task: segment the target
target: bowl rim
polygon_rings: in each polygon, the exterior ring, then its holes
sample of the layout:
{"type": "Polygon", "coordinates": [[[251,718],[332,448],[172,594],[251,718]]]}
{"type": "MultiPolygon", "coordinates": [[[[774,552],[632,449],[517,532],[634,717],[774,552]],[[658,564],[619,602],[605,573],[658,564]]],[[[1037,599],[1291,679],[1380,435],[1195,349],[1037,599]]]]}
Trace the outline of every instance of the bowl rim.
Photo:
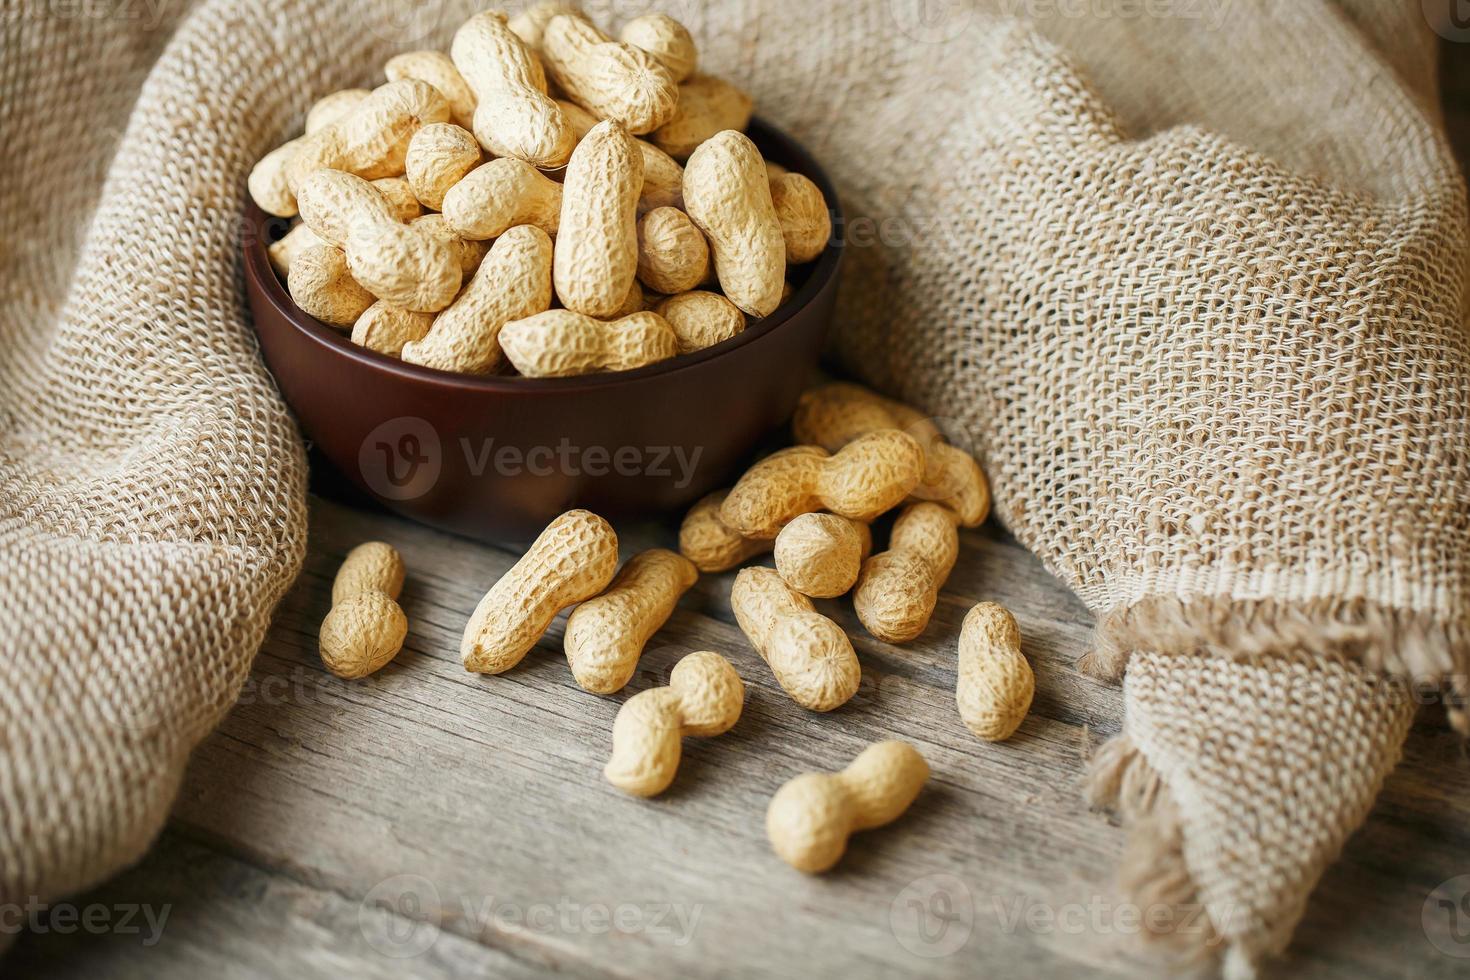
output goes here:
{"type": "MultiPolygon", "coordinates": [[[[250,230],[243,248],[244,274],[283,319],[314,342],[368,368],[433,385],[496,392],[572,392],[618,385],[688,371],[748,344],[754,343],[786,324],[831,283],[838,271],[843,250],[844,216],[839,198],[826,173],[806,150],[782,130],[753,116],[746,132],[758,146],[773,148],[776,161],[816,182],[827,201],[834,231],[825,249],[812,264],[804,282],[782,306],[770,316],[758,319],[732,338],[698,351],[635,369],[557,378],[538,378],[461,374],[409,363],[351,343],[346,334],[305,313],[297,307],[269,263],[265,225],[279,218],[266,214],[246,193],[244,216],[250,230]]],[[[256,318],[252,315],[252,328],[259,333],[256,318]]]]}

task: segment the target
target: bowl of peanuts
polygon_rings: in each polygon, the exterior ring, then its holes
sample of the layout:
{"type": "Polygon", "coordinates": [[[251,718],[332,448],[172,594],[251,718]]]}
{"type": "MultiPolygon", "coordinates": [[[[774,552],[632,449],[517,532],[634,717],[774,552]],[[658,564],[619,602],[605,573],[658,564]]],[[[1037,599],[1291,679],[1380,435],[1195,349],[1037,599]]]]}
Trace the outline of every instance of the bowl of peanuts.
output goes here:
{"type": "Polygon", "coordinates": [[[411,51],[388,60],[380,86],[324,94],[306,114],[303,134],[264,155],[249,176],[244,261],[247,294],[265,361],[318,455],[357,488],[391,509],[432,525],[490,541],[525,540],[571,507],[629,519],[678,512],[736,472],[763,436],[787,420],[821,353],[841,265],[841,212],[832,186],[810,153],[754,115],[751,97],[731,83],[700,71],[694,40],[676,20],[657,14],[631,19],[615,38],[559,4],[541,4],[513,18],[492,11],[474,15],[457,30],[448,51],[411,51]]]}

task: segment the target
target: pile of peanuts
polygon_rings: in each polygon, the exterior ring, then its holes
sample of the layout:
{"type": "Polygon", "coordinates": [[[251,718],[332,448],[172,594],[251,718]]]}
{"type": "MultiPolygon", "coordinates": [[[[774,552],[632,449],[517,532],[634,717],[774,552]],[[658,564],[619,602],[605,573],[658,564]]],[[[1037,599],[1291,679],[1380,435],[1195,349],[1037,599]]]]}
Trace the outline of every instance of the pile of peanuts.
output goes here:
{"type": "Polygon", "coordinates": [[[747,317],[767,317],[790,295],[787,266],[812,262],[832,236],[829,205],[813,180],[766,161],[747,135],[753,100],[728,81],[697,72],[698,52],[687,28],[661,14],[637,17],[612,39],[572,6],[544,2],[512,18],[493,10],[473,16],[455,33],[449,52],[418,50],[389,59],[380,88],[337,91],[319,100],[306,115],[305,133],[263,156],[247,180],[252,199],[269,214],[300,219],[267,253],[299,309],[350,334],[352,342],[406,362],[458,373],[556,377],[636,368],[718,344],[745,330],[747,317]]]}
{"type": "MultiPolygon", "coordinates": [[[[618,569],[618,537],[605,519],[585,510],[572,510],[553,520],[518,562],[485,593],[464,631],[460,654],[468,671],[496,675],[512,669],[537,644],[558,613],[571,607],[562,644],[575,682],[588,693],[613,694],[630,682],[645,646],[702,573],[721,573],[772,551],[775,567],[747,566],[735,574],[729,600],[740,628],[789,699],[811,712],[832,712],[858,691],[862,670],[848,634],[812,602],[851,593],[858,620],[875,638],[892,643],[910,642],[924,632],[959,552],[959,528],[979,526],[990,510],[989,484],[975,458],[949,443],[922,413],[854,384],[833,381],[804,392],[791,425],[798,444],[758,460],[730,489],[710,495],[690,509],[679,532],[679,553],[659,547],[633,555],[618,569]],[[886,550],[872,555],[871,521],[899,507],[886,550]]],[[[800,775],[778,790],[767,809],[767,833],[776,852],[794,868],[825,872],[842,857],[850,833],[895,821],[915,799],[930,773],[923,757],[907,742],[887,741],[870,746],[841,773],[800,775]]],[[[617,788],[636,796],[656,796],[674,780],[684,736],[716,736],[729,730],[740,718],[745,688],[734,666],[718,653],[701,650],[678,661],[668,684],[628,698],[616,716],[605,777],[617,788]]],[[[390,661],[404,641],[408,624],[396,602],[403,580],[403,565],[389,545],[371,542],[351,552],[336,579],[332,610],[321,627],[321,656],[330,670],[346,678],[366,676],[390,661]]],[[[1014,733],[1030,708],[1035,684],[1014,617],[1000,604],[985,602],[965,615],[958,643],[956,702],[960,721],[980,739],[999,742],[1014,733]]]]}

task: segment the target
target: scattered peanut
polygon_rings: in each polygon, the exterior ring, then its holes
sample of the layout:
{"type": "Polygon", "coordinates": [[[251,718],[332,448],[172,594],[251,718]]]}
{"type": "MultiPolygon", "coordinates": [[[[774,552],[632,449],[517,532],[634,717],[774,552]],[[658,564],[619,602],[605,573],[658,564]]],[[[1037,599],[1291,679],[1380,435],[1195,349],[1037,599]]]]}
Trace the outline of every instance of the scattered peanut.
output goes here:
{"type": "Polygon", "coordinates": [[[890,534],[889,550],[875,555],[864,563],[854,596],[854,607],[861,622],[873,636],[891,643],[905,643],[917,637],[927,625],[935,607],[939,590],[947,579],[958,556],[959,542],[956,526],[960,518],[951,510],[935,503],[915,503],[907,506],[896,521],[890,534]]]}
{"type": "Polygon", "coordinates": [[[644,284],[660,293],[675,294],[695,289],[708,275],[710,267],[709,248],[704,236],[685,213],[673,207],[661,207],[648,211],[637,223],[638,256],[637,261],[637,276],[644,284]]]}
{"type": "Polygon", "coordinates": [[[669,16],[661,14],[651,14],[634,18],[623,27],[619,37],[622,42],[644,50],[666,68],[676,83],[682,83],[692,74],[697,65],[698,57],[694,40],[687,28],[669,16]]]}
{"type": "Polygon", "coordinates": [[[353,343],[389,356],[398,357],[405,343],[421,339],[429,330],[434,320],[434,314],[401,310],[390,306],[379,300],[362,313],[353,326],[350,338],[353,343]]]}
{"type": "Polygon", "coordinates": [[[569,98],[602,119],[615,121],[634,135],[650,132],[665,124],[675,113],[680,92],[670,72],[650,54],[631,45],[613,40],[583,18],[563,15],[552,18],[543,30],[541,52],[548,73],[569,98]]]}
{"type": "Polygon", "coordinates": [[[450,57],[441,52],[432,50],[421,50],[402,53],[391,58],[384,65],[386,78],[390,81],[406,79],[418,79],[431,85],[443,95],[449,104],[453,123],[466,129],[470,128],[477,101],[474,93],[450,57]]]}
{"type": "Polygon", "coordinates": [[[566,171],[554,263],[554,284],[559,299],[568,309],[594,317],[612,316],[622,302],[637,271],[638,251],[637,228],[637,203],[642,184],[642,158],[628,133],[614,122],[603,122],[594,127],[577,146],[566,171]]]}
{"type": "Polygon", "coordinates": [[[681,757],[681,741],[684,736],[711,737],[725,733],[737,723],[743,707],[744,687],[734,667],[725,658],[713,652],[703,651],[684,656],[672,670],[668,687],[648,689],[629,699],[619,710],[613,726],[613,753],[603,772],[610,783],[632,796],[649,797],[659,794],[672,783],[681,757]]]}
{"type": "Polygon", "coordinates": [[[828,712],[849,701],[861,682],[861,668],[848,637],[836,623],[816,612],[809,598],[791,589],[773,569],[758,566],[742,569],[735,578],[730,601],[738,623],[759,655],[767,662],[779,684],[796,703],[812,711],[828,712]]]}
{"type": "Polygon", "coordinates": [[[1034,695],[1035,681],[1030,665],[1020,651],[1020,634],[1016,621],[1010,612],[997,603],[985,602],[973,607],[963,621],[960,637],[956,698],[959,713],[965,725],[978,737],[992,742],[1005,740],[1013,734],[1027,714],[1034,695]]]}
{"type": "Polygon", "coordinates": [[[444,242],[395,218],[384,196],[368,181],[337,170],[317,170],[297,190],[303,221],[325,240],[344,249],[353,278],[376,297],[400,308],[429,313],[448,306],[460,288],[461,277],[460,264],[444,242]]]}
{"type": "Polygon", "coordinates": [[[442,370],[474,374],[491,374],[504,363],[500,337],[504,326],[511,321],[546,311],[551,303],[552,242],[543,230],[527,225],[513,227],[497,238],[477,271],[452,304],[438,315],[428,333],[420,340],[407,342],[402,349],[402,360],[442,370]]]}
{"type": "Polygon", "coordinates": [[[868,522],[900,503],[917,484],[925,465],[919,444],[905,433],[891,429],[879,430],[853,441],[832,457],[817,446],[797,446],[772,455],[754,465],[733,487],[721,508],[721,521],[747,537],[774,537],[785,524],[801,514],[824,509],[858,521],[868,522]]]}
{"type": "Polygon", "coordinates": [[[591,693],[608,694],[620,690],[629,682],[648,639],[668,620],[679,598],[697,581],[698,573],[694,565],[682,555],[663,549],[653,549],[632,556],[618,573],[606,591],[576,607],[568,619],[564,640],[565,652],[577,684],[591,693]]]}
{"type": "Polygon", "coordinates": [[[287,277],[288,291],[296,305],[310,316],[334,326],[348,328],[375,302],[375,297],[351,277],[344,252],[332,244],[323,242],[302,248],[292,258],[287,277]]]}
{"type": "Polygon", "coordinates": [[[793,433],[798,442],[816,444],[834,453],[859,436],[884,428],[900,428],[917,438],[926,453],[925,474],[913,497],[936,502],[956,511],[965,527],[979,526],[988,514],[991,500],[988,483],[977,462],[969,454],[945,442],[938,428],[914,408],[880,396],[862,386],[845,382],[833,382],[812,388],[802,395],[792,421],[793,433]]]}
{"type": "Polygon", "coordinates": [[[716,293],[705,291],[690,291],[667,297],[655,305],[655,311],[665,318],[673,329],[678,341],[679,353],[689,353],[709,347],[734,337],[746,328],[745,315],[727,299],[716,293]]]}
{"type": "Polygon", "coordinates": [[[575,136],[556,102],[548,95],[545,73],[536,55],[509,26],[503,13],[490,11],[476,15],[464,23],[456,33],[451,46],[452,60],[478,99],[472,126],[475,136],[486,149],[497,156],[524,160],[538,167],[553,168],[565,165],[575,144],[575,136]]]}
{"type": "Polygon", "coordinates": [[[690,157],[684,174],[684,199],[688,215],[709,239],[718,281],[728,299],[747,314],[759,317],[768,315],[779,305],[786,265],[784,240],[772,201],[763,161],[755,145],[740,132],[726,129],[701,144],[690,157]]]}
{"type": "Polygon", "coordinates": [[[725,571],[771,549],[774,540],[745,538],[722,523],[719,518],[719,510],[728,492],[722,490],[707,495],[695,504],[686,515],[681,525],[679,537],[680,552],[692,561],[701,572],[714,573],[725,571]]]}
{"type": "Polygon", "coordinates": [[[443,200],[443,214],[450,227],[465,239],[478,240],[494,238],[515,225],[534,225],[552,236],[557,235],[563,196],[563,185],[546,177],[529,164],[520,160],[506,158],[490,161],[473,170],[449,189],[443,200]]]}
{"type": "Polygon", "coordinates": [[[829,870],[842,858],[851,833],[887,825],[903,814],[915,800],[929,776],[929,766],[915,747],[903,741],[882,741],[867,747],[847,768],[835,774],[806,773],[786,782],[770,801],[766,819],[767,834],[776,853],[792,867],[810,874],[829,870]]]}
{"type": "Polygon", "coordinates": [[[466,670],[482,673],[501,673],[515,666],[535,644],[562,609],[600,593],[613,577],[617,562],[617,537],[609,523],[587,510],[571,510],[551,522],[521,559],[490,588],[475,610],[465,630],[460,650],[466,670]]]}
{"type": "Polygon", "coordinates": [[[814,260],[824,251],[831,236],[832,228],[830,212],[822,192],[810,178],[800,174],[788,172],[769,181],[773,205],[782,231],[787,263],[800,264],[814,260]]]}
{"type": "Polygon", "coordinates": [[[300,185],[316,171],[322,169],[342,170],[368,180],[402,175],[409,141],[419,128],[432,123],[449,121],[450,107],[444,96],[430,84],[416,79],[402,79],[379,86],[340,118],[301,139],[297,149],[286,164],[285,175],[288,186],[299,195],[300,185]]]}
{"type": "Polygon", "coordinates": [[[319,630],[319,651],[324,664],[334,675],[347,679],[360,678],[376,672],[394,658],[401,648],[407,633],[407,619],[397,602],[405,577],[403,562],[395,549],[383,542],[368,542],[353,549],[347,556],[334,579],[331,609],[319,630]]]}
{"type": "Polygon", "coordinates": [[[743,131],[749,124],[753,104],[750,96],[733,84],[713,76],[696,74],[678,86],[678,105],[672,117],[650,135],[650,140],[658,147],[679,160],[687,159],[699,145],[723,130],[743,131]]]}
{"type": "Polygon", "coordinates": [[[622,371],[644,366],[674,356],[677,352],[677,340],[668,322],[653,312],[635,313],[614,321],[604,321],[565,309],[555,309],[505,324],[500,335],[500,344],[506,356],[518,371],[526,377],[564,377],[600,371],[622,371]]]}
{"type": "Polygon", "coordinates": [[[421,128],[410,141],[405,162],[407,183],[419,202],[436,211],[442,210],[444,197],[448,190],[481,164],[481,149],[473,134],[456,124],[436,123],[421,128]]]}
{"type": "Polygon", "coordinates": [[[783,527],[775,539],[774,556],[777,571],[788,585],[797,591],[814,598],[831,598],[845,594],[853,587],[862,568],[866,543],[871,547],[871,536],[866,525],[834,514],[810,513],[799,516],[783,527]]]}

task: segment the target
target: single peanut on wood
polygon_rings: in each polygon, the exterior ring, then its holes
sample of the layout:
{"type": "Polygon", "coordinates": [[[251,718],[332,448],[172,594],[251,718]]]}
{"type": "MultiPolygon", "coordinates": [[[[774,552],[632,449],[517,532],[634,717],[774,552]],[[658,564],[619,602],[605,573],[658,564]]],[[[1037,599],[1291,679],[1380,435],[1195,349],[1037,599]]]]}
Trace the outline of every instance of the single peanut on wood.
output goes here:
{"type": "Polygon", "coordinates": [[[823,509],[866,524],[902,501],[914,489],[923,473],[924,457],[917,441],[899,430],[883,429],[859,438],[831,457],[817,446],[797,446],[774,454],[755,464],[733,487],[721,508],[721,520],[747,537],[774,537],[787,522],[802,514],[823,509]]]}
{"type": "Polygon", "coordinates": [[[637,205],[643,179],[643,160],[627,131],[611,121],[596,125],[575,147],[563,183],[562,200],[554,262],[554,283],[557,295],[566,308],[593,317],[609,317],[617,311],[636,274],[638,260],[637,205]]]}
{"type": "Polygon", "coordinates": [[[375,302],[375,297],[352,278],[344,253],[334,245],[323,242],[303,248],[292,257],[287,277],[287,286],[293,302],[308,315],[334,326],[348,328],[375,302]]]}
{"type": "Polygon", "coordinates": [[[1009,739],[1025,717],[1034,697],[1035,682],[1031,667],[1021,652],[1019,629],[1013,615],[1000,604],[987,602],[976,605],[965,617],[960,635],[956,698],[959,713],[965,725],[978,737],[993,742],[1009,739]]]}
{"type": "Polygon", "coordinates": [[[655,311],[669,322],[678,340],[679,354],[690,353],[718,344],[735,336],[745,330],[746,322],[744,314],[724,297],[714,292],[696,290],[667,297],[655,305],[655,311]]]}
{"type": "Polygon", "coordinates": [[[421,50],[403,53],[388,59],[384,68],[387,80],[418,79],[431,85],[443,95],[450,105],[452,123],[467,130],[471,127],[477,101],[473,91],[450,57],[439,51],[421,50]]]}
{"type": "Polygon", "coordinates": [[[708,244],[703,234],[685,213],[674,207],[660,207],[647,212],[637,221],[637,240],[638,244],[637,275],[644,284],[657,292],[671,295],[695,289],[709,274],[710,258],[708,244]]]}
{"type": "Polygon", "coordinates": [[[933,422],[911,407],[883,397],[862,386],[845,382],[831,382],[808,390],[801,396],[791,425],[797,441],[821,446],[834,453],[854,439],[879,429],[898,428],[917,438],[925,452],[925,474],[914,494],[914,499],[937,502],[957,512],[964,527],[977,527],[989,513],[990,499],[989,484],[974,457],[947,443],[933,422]]]}
{"type": "Polygon", "coordinates": [[[736,576],[730,599],[738,624],[760,656],[767,662],[781,687],[798,704],[813,711],[828,712],[847,702],[857,692],[861,679],[861,668],[847,635],[836,623],[816,612],[811,600],[790,588],[773,569],[758,566],[742,569],[736,576]]]}
{"type": "Polygon", "coordinates": [[[521,559],[492,586],[475,609],[462,638],[461,655],[465,668],[473,672],[499,674],[514,667],[536,643],[562,609],[600,593],[613,577],[617,562],[617,536],[606,520],[585,510],[571,510],[551,522],[521,559]]]}
{"type": "Polygon", "coordinates": [[[781,227],[786,250],[786,261],[792,265],[812,261],[824,251],[831,236],[832,229],[830,212],[822,192],[812,180],[800,174],[788,172],[769,181],[774,208],[781,227]]]}
{"type": "Polygon", "coordinates": [[[795,518],[782,529],[775,539],[774,556],[777,571],[788,585],[797,591],[814,598],[831,598],[847,593],[858,579],[867,548],[871,546],[871,534],[866,525],[835,514],[809,513],[795,518]]]}
{"type": "Polygon", "coordinates": [[[446,192],[443,201],[443,212],[446,222],[462,237],[472,240],[495,238],[514,225],[534,225],[553,237],[557,234],[562,205],[563,185],[546,177],[525,161],[506,158],[488,162],[471,171],[446,192]]]}
{"type": "Polygon", "coordinates": [[[580,604],[568,618],[563,647],[575,679],[584,690],[606,695],[622,689],[629,682],[648,639],[668,620],[679,598],[697,581],[698,571],[687,558],[665,549],[653,549],[635,555],[623,566],[605,592],[580,604]]]}
{"type": "Polygon", "coordinates": [[[684,656],[672,670],[668,687],[648,689],[629,699],[619,710],[613,726],[613,753],[603,772],[610,783],[632,796],[649,797],[659,794],[673,782],[681,756],[681,741],[684,736],[711,737],[727,732],[738,720],[743,707],[744,687],[734,667],[725,658],[713,652],[703,651],[684,656]]]}
{"type": "Polygon", "coordinates": [[[675,114],[680,90],[669,71],[649,53],[631,45],[615,41],[587,21],[575,16],[556,16],[547,23],[541,39],[541,53],[547,71],[566,95],[601,119],[615,121],[633,135],[647,133],[663,125],[675,114]]]}
{"type": "Polygon", "coordinates": [[[619,37],[622,42],[644,50],[666,68],[676,83],[682,83],[692,74],[697,65],[698,57],[694,40],[687,28],[672,17],[661,14],[651,14],[635,18],[624,25],[619,37]]]}
{"type": "Polygon", "coordinates": [[[456,125],[438,122],[421,128],[410,141],[405,162],[407,181],[418,201],[436,211],[442,210],[444,198],[449,189],[481,164],[481,150],[476,138],[468,131],[456,125]]]}
{"type": "Polygon", "coordinates": [[[781,787],[769,803],[766,820],[767,834],[776,853],[792,867],[810,874],[829,870],[842,858],[851,833],[887,825],[903,814],[915,800],[929,776],[929,766],[915,747],[903,741],[882,741],[867,747],[847,768],[835,774],[809,773],[796,777],[781,787]]]}
{"type": "Polygon", "coordinates": [[[473,132],[481,144],[495,156],[517,158],[544,169],[565,166],[576,139],[560,109],[547,93],[546,75],[536,54],[514,33],[502,13],[491,11],[473,16],[457,30],[451,46],[451,58],[479,101],[473,116],[473,132]]]}
{"type": "Polygon", "coordinates": [[[320,654],[324,664],[334,675],[348,679],[360,678],[376,672],[393,659],[402,647],[407,631],[407,619],[397,602],[405,577],[404,565],[396,550],[383,542],[370,542],[355,547],[347,556],[334,579],[331,608],[319,631],[320,654]]]}
{"type": "Polygon", "coordinates": [[[729,82],[713,76],[696,74],[680,85],[677,108],[671,118],[651,134],[650,139],[658,147],[679,160],[687,159],[700,144],[724,130],[744,131],[749,124],[753,104],[749,95],[729,82]]]}
{"type": "Polygon", "coordinates": [[[340,170],[317,170],[297,190],[303,221],[325,240],[344,249],[353,278],[376,297],[398,308],[431,313],[450,305],[461,284],[460,264],[445,243],[396,219],[383,195],[370,182],[340,170]]]}
{"type": "Polygon", "coordinates": [[[507,323],[501,331],[499,340],[506,357],[521,374],[528,377],[564,377],[602,371],[625,371],[673,357],[678,351],[675,334],[667,322],[651,311],[635,313],[614,321],[604,321],[565,309],[555,309],[507,323]]]}
{"type": "Polygon", "coordinates": [[[352,343],[389,356],[399,356],[405,343],[421,339],[427,333],[434,321],[434,314],[400,310],[378,300],[361,314],[353,326],[350,338],[352,343]]]}
{"type": "Polygon", "coordinates": [[[421,126],[450,120],[451,110],[445,97],[430,84],[416,79],[401,79],[378,87],[343,116],[300,140],[297,150],[286,164],[285,175],[288,186],[299,195],[301,184],[319,169],[341,170],[369,180],[404,174],[408,143],[421,126]]]}
{"type": "Polygon", "coordinates": [[[686,515],[681,525],[679,537],[680,553],[692,561],[701,572],[714,573],[725,571],[751,558],[771,550],[774,542],[770,539],[748,539],[723,524],[719,518],[719,509],[729,491],[720,490],[707,495],[695,504],[686,515]]]}
{"type": "Polygon", "coordinates": [[[543,230],[525,224],[508,230],[496,240],[473,277],[450,306],[438,315],[423,339],[407,342],[402,349],[402,359],[407,362],[458,373],[490,374],[505,364],[500,338],[505,324],[549,310],[552,296],[551,273],[553,244],[543,230]]]}
{"type": "Polygon", "coordinates": [[[891,643],[909,642],[921,633],[931,617],[937,601],[939,590],[947,579],[958,556],[959,542],[956,528],[959,518],[952,510],[934,503],[916,503],[906,506],[893,526],[888,550],[875,555],[864,563],[853,601],[860,621],[873,636],[891,643]]]}
{"type": "Polygon", "coordinates": [[[763,317],[778,308],[785,279],[786,263],[784,237],[772,201],[764,163],[755,145],[744,134],[728,129],[706,140],[690,157],[684,174],[684,200],[687,213],[708,239],[718,280],[727,298],[748,315],[763,317]]]}
{"type": "MultiPolygon", "coordinates": [[[[644,160],[644,179],[637,210],[641,213],[662,207],[680,208],[682,204],[683,166],[667,154],[641,138],[633,140],[644,160]]],[[[566,100],[558,100],[557,104],[562,110],[579,142],[600,121],[585,109],[566,100]]]]}

